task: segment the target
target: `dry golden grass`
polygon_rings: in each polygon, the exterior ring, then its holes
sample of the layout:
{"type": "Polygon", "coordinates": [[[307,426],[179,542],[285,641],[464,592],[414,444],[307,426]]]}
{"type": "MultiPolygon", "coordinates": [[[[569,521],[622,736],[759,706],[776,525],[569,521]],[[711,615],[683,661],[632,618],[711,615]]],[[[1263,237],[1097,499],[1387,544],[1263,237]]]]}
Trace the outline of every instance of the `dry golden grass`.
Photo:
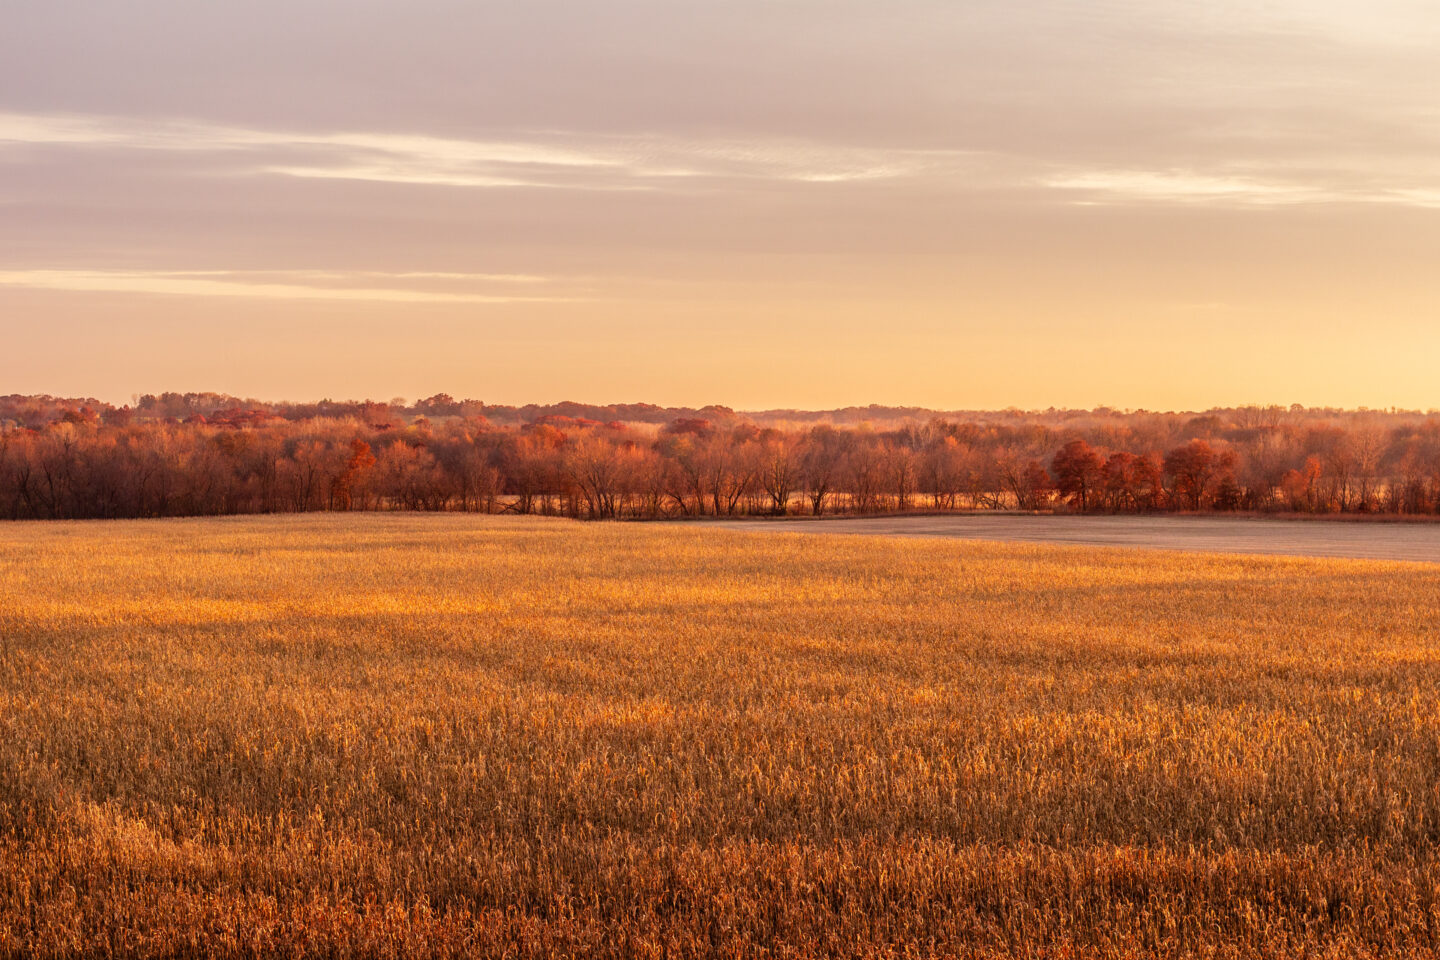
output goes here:
{"type": "Polygon", "coordinates": [[[411,515],[307,516],[0,527],[0,956],[618,956],[1423,957],[1440,942],[1440,568],[1364,562],[1225,557],[932,541],[747,535],[708,529],[411,515]]]}

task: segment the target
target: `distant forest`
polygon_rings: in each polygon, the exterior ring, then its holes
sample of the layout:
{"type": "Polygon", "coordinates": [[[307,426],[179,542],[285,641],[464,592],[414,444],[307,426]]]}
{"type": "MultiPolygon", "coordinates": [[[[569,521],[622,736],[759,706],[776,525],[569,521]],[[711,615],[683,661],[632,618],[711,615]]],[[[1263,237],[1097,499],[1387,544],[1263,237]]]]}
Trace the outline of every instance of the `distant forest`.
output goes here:
{"type": "Polygon", "coordinates": [[[331,510],[415,510],[562,515],[587,519],[988,510],[1128,513],[1229,511],[1388,515],[1440,514],[1440,412],[1252,406],[1187,413],[1112,410],[949,411],[873,406],[824,411],[738,412],[726,407],[669,408],[648,404],[502,406],[438,395],[420,401],[269,403],[210,393],[163,393],[121,407],[89,399],[13,395],[0,398],[0,519],[152,517],[331,510]]]}

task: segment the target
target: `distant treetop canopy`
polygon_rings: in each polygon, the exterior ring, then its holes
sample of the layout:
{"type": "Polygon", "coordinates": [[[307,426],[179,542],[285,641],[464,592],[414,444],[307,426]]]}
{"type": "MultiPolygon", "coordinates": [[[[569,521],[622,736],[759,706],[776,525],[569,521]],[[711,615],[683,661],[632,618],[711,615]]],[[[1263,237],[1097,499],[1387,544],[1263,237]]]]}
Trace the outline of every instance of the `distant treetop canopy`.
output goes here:
{"type": "Polygon", "coordinates": [[[212,393],[163,393],[117,407],[91,398],[0,396],[0,518],[134,517],[319,510],[400,509],[535,513],[594,518],[988,509],[1118,512],[1227,510],[1413,514],[1440,514],[1440,413],[1255,406],[1180,413],[1065,410],[943,411],[873,406],[827,411],[775,410],[742,414],[726,407],[670,408],[649,404],[494,405],[437,394],[419,401],[271,403],[212,393]]]}

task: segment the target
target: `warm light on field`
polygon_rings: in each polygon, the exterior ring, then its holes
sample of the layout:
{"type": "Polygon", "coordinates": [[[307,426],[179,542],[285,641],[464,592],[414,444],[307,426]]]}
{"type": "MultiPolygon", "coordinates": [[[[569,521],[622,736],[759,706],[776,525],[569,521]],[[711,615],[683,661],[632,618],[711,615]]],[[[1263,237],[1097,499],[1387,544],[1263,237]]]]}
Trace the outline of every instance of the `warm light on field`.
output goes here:
{"type": "Polygon", "coordinates": [[[0,956],[164,955],[743,956],[1219,956],[1424,957],[1440,942],[1440,566],[756,534],[677,526],[373,514],[0,527],[0,956]]]}

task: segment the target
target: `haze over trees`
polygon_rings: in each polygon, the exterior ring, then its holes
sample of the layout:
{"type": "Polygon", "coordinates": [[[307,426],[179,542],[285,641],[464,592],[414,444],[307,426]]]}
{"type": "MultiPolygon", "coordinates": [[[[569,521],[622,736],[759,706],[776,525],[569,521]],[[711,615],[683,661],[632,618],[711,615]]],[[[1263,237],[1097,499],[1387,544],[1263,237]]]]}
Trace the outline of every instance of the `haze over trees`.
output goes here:
{"type": "Polygon", "coordinates": [[[0,398],[0,519],[53,519],[361,510],[408,510],[559,515],[596,519],[1006,509],[1088,512],[1223,511],[1384,514],[1440,514],[1440,413],[1242,406],[1196,414],[1091,410],[948,412],[879,407],[820,412],[774,411],[743,414],[725,407],[667,408],[647,404],[494,406],[441,394],[416,402],[264,403],[221,395],[166,393],[120,407],[92,400],[20,395],[0,398]]]}

